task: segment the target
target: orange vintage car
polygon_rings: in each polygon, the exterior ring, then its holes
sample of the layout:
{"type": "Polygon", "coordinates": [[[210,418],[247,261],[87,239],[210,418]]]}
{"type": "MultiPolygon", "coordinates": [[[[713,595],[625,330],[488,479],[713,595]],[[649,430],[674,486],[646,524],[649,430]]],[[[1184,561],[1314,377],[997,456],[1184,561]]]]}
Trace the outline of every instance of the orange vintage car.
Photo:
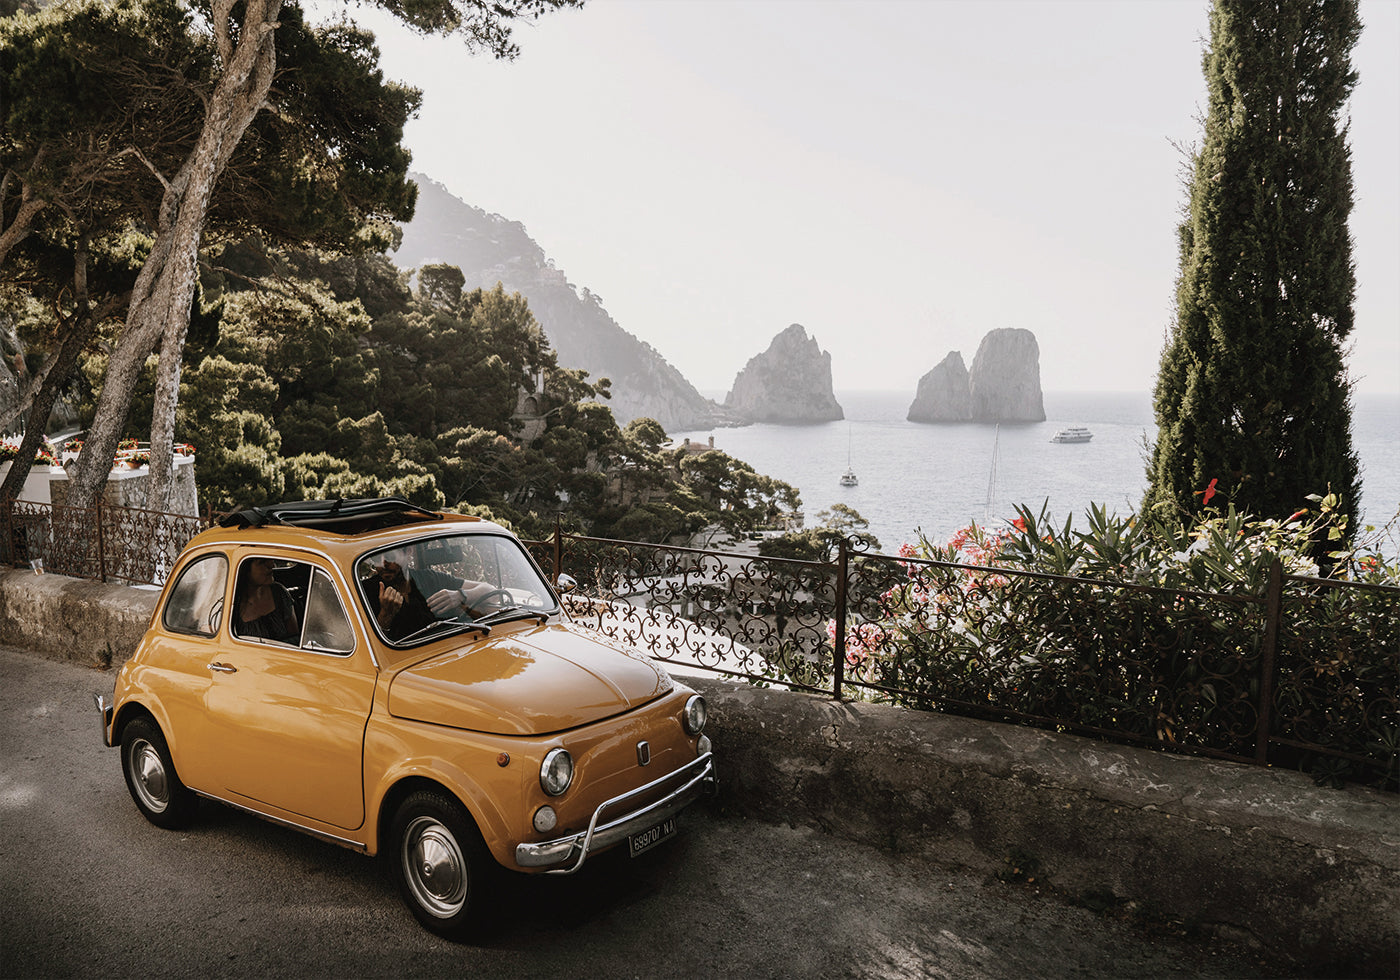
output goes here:
{"type": "Polygon", "coordinates": [[[405,902],[427,929],[458,940],[478,931],[495,871],[570,873],[599,851],[624,844],[637,855],[675,833],[679,811],[716,787],[704,698],[676,683],[648,657],[569,622],[556,592],[515,536],[489,521],[421,510],[403,499],[292,502],[242,511],[193,539],[176,562],[140,647],[117,674],[113,696],[98,698],[107,746],[120,746],[124,777],[138,809],[157,827],[178,828],[194,817],[201,797],[216,800],[371,855],[383,852],[405,902]]]}

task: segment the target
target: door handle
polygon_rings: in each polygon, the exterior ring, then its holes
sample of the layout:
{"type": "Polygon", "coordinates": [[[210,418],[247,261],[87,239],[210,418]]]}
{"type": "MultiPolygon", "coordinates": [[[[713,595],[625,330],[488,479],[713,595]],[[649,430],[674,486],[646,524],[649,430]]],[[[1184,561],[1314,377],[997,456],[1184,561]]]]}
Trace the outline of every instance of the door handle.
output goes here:
{"type": "Polygon", "coordinates": [[[236,672],[236,668],[231,665],[219,662],[214,662],[207,665],[207,668],[212,671],[228,673],[232,673],[236,672]]]}

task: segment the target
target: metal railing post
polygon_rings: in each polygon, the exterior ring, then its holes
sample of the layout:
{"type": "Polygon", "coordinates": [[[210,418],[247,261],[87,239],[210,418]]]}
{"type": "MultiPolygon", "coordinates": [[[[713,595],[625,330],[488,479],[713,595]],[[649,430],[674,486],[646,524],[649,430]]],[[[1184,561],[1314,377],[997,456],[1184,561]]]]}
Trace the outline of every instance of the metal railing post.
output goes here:
{"type": "Polygon", "coordinates": [[[562,571],[562,525],[561,520],[557,515],[554,532],[553,551],[553,566],[552,571],[554,584],[557,589],[562,571]]]}
{"type": "Polygon", "coordinates": [[[98,569],[100,582],[107,583],[103,526],[102,502],[100,496],[94,506],[96,524],[98,569]]]}
{"type": "Polygon", "coordinates": [[[1254,761],[1259,765],[1267,765],[1269,741],[1271,734],[1277,646],[1280,628],[1282,588],[1282,564],[1276,557],[1270,565],[1266,594],[1266,619],[1265,634],[1260,659],[1261,680],[1258,730],[1254,761]]]}
{"type": "Polygon", "coordinates": [[[839,542],[837,560],[836,578],[833,680],[833,695],[837,700],[841,699],[844,680],[847,620],[847,574],[849,557],[847,540],[844,536],[839,542]]]}

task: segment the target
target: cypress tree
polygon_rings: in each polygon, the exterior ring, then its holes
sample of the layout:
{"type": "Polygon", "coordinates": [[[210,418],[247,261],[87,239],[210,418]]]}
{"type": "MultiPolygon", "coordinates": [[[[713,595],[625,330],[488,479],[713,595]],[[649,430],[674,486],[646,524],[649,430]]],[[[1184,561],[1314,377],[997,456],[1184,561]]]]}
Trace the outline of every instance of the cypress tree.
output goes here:
{"type": "Polygon", "coordinates": [[[1214,508],[1228,503],[1255,516],[1285,518],[1305,504],[1307,494],[1337,493],[1353,526],[1359,493],[1358,467],[1350,436],[1350,387],[1343,359],[1345,339],[1352,328],[1355,279],[1347,221],[1352,205],[1350,154],[1342,111],[1356,80],[1349,56],[1361,30],[1356,0],[1215,0],[1210,18],[1211,36],[1202,60],[1209,93],[1203,144],[1194,155],[1187,212],[1180,227],[1175,322],[1165,346],[1155,392],[1158,438],[1149,465],[1145,507],[1190,514],[1205,507],[1213,480],[1214,508]]]}

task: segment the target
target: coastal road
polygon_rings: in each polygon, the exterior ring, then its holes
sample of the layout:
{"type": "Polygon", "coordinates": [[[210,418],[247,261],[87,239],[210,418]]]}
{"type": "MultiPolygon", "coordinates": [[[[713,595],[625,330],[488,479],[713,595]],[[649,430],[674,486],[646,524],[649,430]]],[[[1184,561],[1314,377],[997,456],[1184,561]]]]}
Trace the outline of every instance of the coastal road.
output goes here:
{"type": "Polygon", "coordinates": [[[400,902],[379,862],[207,802],[199,822],[184,832],[161,831],[140,818],[124,787],[117,750],[103,748],[91,692],[111,690],[112,674],[0,646],[0,976],[401,977],[869,977],[874,978],[1247,977],[1276,975],[1249,949],[1180,936],[1068,906],[1030,884],[1011,884],[917,863],[811,831],[742,821],[724,814],[723,801],[685,815],[681,836],[641,859],[604,854],[571,878],[518,878],[500,897],[506,920],[499,937],[483,945],[452,945],[420,929],[400,902]]]}

